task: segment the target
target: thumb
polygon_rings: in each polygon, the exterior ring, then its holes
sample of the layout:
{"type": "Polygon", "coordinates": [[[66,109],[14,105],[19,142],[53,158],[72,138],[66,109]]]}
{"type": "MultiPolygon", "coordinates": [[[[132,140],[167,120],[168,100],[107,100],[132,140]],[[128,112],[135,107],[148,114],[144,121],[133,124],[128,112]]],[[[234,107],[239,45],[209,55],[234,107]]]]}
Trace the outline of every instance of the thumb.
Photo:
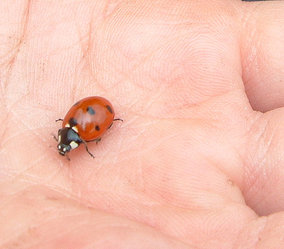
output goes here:
{"type": "Polygon", "coordinates": [[[274,110],[261,115],[252,126],[246,141],[244,161],[244,174],[243,191],[247,204],[255,210],[259,215],[264,215],[283,210],[284,208],[284,149],[284,117],[284,108],[274,110]]]}

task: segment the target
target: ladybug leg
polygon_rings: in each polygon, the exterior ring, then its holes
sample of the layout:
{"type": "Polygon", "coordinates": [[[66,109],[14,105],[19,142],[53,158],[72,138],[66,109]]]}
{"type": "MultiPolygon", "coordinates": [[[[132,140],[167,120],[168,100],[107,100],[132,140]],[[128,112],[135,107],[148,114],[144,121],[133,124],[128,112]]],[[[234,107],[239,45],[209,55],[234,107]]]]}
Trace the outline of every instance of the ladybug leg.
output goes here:
{"type": "Polygon", "coordinates": [[[91,157],[95,158],[95,157],[89,150],[87,144],[87,142],[82,139],[82,142],[85,146],[85,148],[88,153],[91,157]]]}
{"type": "Polygon", "coordinates": [[[123,123],[123,120],[119,118],[117,118],[112,121],[122,121],[123,123]]]}
{"type": "MultiPolygon", "coordinates": [[[[119,118],[117,118],[112,121],[122,121],[123,123],[123,120],[119,118]]],[[[107,128],[110,129],[112,127],[113,123],[111,123],[111,125],[107,128]]]]}
{"type": "Polygon", "coordinates": [[[97,145],[101,140],[101,138],[98,138],[94,140],[96,143],[97,145]]]}
{"type": "Polygon", "coordinates": [[[64,120],[60,118],[60,119],[55,120],[55,122],[62,121],[64,120]]]}
{"type": "MultiPolygon", "coordinates": [[[[58,136],[55,136],[52,132],[51,136],[52,135],[54,139],[58,142],[58,136]]],[[[58,135],[59,134],[62,129],[59,129],[58,131],[58,135]]]]}
{"type": "Polygon", "coordinates": [[[69,162],[70,160],[70,158],[66,152],[65,157],[66,157],[69,162]]]}
{"type": "Polygon", "coordinates": [[[53,134],[51,134],[54,139],[58,142],[58,138],[53,134]]]}
{"type": "Polygon", "coordinates": [[[97,138],[93,140],[86,141],[87,143],[92,142],[96,142],[97,145],[101,140],[101,138],[97,138]]]}

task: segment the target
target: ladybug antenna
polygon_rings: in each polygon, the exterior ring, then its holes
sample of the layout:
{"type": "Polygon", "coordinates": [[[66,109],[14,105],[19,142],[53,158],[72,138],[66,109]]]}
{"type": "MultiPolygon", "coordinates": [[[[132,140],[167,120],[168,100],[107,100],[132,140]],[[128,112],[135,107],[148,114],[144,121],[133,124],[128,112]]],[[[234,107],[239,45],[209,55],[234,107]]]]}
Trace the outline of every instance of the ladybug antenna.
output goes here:
{"type": "Polygon", "coordinates": [[[82,142],[85,146],[85,148],[88,153],[91,157],[95,158],[95,157],[89,150],[87,144],[87,142],[82,139],[82,142]]]}

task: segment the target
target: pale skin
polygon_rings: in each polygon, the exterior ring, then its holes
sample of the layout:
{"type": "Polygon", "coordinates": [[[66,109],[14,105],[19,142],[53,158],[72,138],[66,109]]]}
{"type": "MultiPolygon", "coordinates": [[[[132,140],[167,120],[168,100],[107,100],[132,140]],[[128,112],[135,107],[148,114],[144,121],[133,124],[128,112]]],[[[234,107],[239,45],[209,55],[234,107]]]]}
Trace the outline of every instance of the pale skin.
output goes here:
{"type": "Polygon", "coordinates": [[[0,248],[59,249],[82,248],[181,248],[228,249],[250,248],[284,248],[284,110],[280,107],[284,105],[284,1],[245,3],[236,0],[226,1],[172,1],[18,1],[2,0],[0,4],[0,77],[1,87],[0,204],[0,248]],[[52,135],[61,127],[54,120],[62,117],[76,101],[90,95],[103,96],[112,102],[117,116],[125,122],[116,122],[102,138],[102,142],[87,145],[96,158],[90,157],[83,145],[69,154],[71,161],[59,155],[52,135]]]}

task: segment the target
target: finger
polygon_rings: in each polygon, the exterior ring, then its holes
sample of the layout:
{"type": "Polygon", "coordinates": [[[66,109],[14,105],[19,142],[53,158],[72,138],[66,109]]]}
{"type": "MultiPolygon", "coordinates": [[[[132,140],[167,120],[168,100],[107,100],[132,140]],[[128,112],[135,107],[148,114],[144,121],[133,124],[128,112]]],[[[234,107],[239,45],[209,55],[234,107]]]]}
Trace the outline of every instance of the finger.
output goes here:
{"type": "Polygon", "coordinates": [[[283,232],[284,216],[283,212],[279,213],[266,217],[261,217],[250,222],[245,225],[240,233],[237,238],[233,248],[243,249],[246,248],[269,249],[267,248],[280,249],[284,248],[283,232]]]}
{"type": "Polygon", "coordinates": [[[258,214],[263,215],[269,214],[273,212],[282,211],[284,208],[284,151],[284,134],[283,130],[284,124],[284,109],[283,108],[268,112],[260,116],[251,127],[249,136],[247,138],[247,144],[243,148],[245,149],[244,160],[245,165],[244,170],[243,193],[245,197],[247,204],[255,210],[258,214]]]}
{"type": "Polygon", "coordinates": [[[247,94],[251,104],[255,110],[265,111],[280,107],[284,105],[284,62],[283,58],[284,50],[284,1],[263,1],[265,2],[249,3],[243,3],[245,12],[244,18],[242,20],[243,29],[241,43],[243,78],[247,94]]]}

